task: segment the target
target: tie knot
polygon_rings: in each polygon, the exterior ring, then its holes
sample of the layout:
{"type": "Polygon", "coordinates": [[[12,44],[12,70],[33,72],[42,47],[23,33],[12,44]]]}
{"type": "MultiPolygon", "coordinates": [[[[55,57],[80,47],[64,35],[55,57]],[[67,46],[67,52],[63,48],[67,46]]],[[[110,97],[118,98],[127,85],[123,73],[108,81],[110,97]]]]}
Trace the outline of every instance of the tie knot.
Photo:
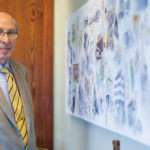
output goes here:
{"type": "Polygon", "coordinates": [[[10,73],[8,69],[9,68],[4,67],[0,69],[0,72],[7,74],[9,74],[10,73]]]}

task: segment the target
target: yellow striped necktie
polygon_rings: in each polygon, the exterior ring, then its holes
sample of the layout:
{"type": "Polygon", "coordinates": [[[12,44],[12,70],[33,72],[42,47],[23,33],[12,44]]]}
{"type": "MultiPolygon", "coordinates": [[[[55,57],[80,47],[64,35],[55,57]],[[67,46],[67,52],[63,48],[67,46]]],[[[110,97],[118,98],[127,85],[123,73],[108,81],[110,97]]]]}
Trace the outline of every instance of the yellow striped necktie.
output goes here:
{"type": "Polygon", "coordinates": [[[20,97],[18,89],[14,79],[12,75],[9,71],[8,68],[4,67],[0,69],[0,73],[1,72],[7,75],[6,76],[8,86],[8,90],[10,98],[13,108],[14,112],[14,116],[16,121],[17,126],[21,134],[24,144],[24,147],[25,149],[28,143],[28,136],[26,123],[24,113],[22,102],[20,97]]]}

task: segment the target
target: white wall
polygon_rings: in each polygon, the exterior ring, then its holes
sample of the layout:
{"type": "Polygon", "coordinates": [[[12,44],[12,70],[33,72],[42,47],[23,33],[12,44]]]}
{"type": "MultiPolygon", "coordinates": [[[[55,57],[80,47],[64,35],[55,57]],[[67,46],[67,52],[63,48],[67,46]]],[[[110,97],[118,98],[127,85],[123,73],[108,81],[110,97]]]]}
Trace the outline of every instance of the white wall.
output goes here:
{"type": "Polygon", "coordinates": [[[54,37],[54,150],[113,150],[112,144],[112,140],[115,139],[119,139],[121,143],[121,150],[149,150],[150,148],[150,147],[141,144],[125,137],[119,135],[112,132],[96,126],[92,124],[82,120],[75,117],[73,117],[65,113],[65,22],[68,17],[75,11],[85,3],[88,1],[86,0],[55,0],[55,22],[54,28],[55,26],[54,37]]]}

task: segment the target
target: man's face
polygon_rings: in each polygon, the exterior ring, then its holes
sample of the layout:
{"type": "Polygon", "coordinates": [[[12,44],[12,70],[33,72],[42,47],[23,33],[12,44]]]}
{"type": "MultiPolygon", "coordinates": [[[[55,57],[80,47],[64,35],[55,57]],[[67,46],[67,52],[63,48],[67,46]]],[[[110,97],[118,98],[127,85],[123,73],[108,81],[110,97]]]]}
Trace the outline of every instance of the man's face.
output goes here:
{"type": "MultiPolygon", "coordinates": [[[[8,60],[11,56],[14,50],[15,45],[16,41],[16,38],[11,38],[6,34],[5,33],[1,39],[0,37],[0,64],[5,65],[8,60]]],[[[4,13],[0,13],[0,32],[4,31],[6,33],[12,32],[16,32],[16,29],[14,20],[9,15],[4,13]]]]}

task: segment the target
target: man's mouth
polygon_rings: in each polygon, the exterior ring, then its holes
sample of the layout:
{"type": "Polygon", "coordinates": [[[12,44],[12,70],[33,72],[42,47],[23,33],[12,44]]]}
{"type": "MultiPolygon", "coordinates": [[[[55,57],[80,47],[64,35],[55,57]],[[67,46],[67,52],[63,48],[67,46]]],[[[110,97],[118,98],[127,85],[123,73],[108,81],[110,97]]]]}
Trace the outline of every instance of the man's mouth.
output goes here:
{"type": "Polygon", "coordinates": [[[0,50],[10,50],[12,48],[7,47],[3,47],[1,48],[0,46],[0,50]]]}

